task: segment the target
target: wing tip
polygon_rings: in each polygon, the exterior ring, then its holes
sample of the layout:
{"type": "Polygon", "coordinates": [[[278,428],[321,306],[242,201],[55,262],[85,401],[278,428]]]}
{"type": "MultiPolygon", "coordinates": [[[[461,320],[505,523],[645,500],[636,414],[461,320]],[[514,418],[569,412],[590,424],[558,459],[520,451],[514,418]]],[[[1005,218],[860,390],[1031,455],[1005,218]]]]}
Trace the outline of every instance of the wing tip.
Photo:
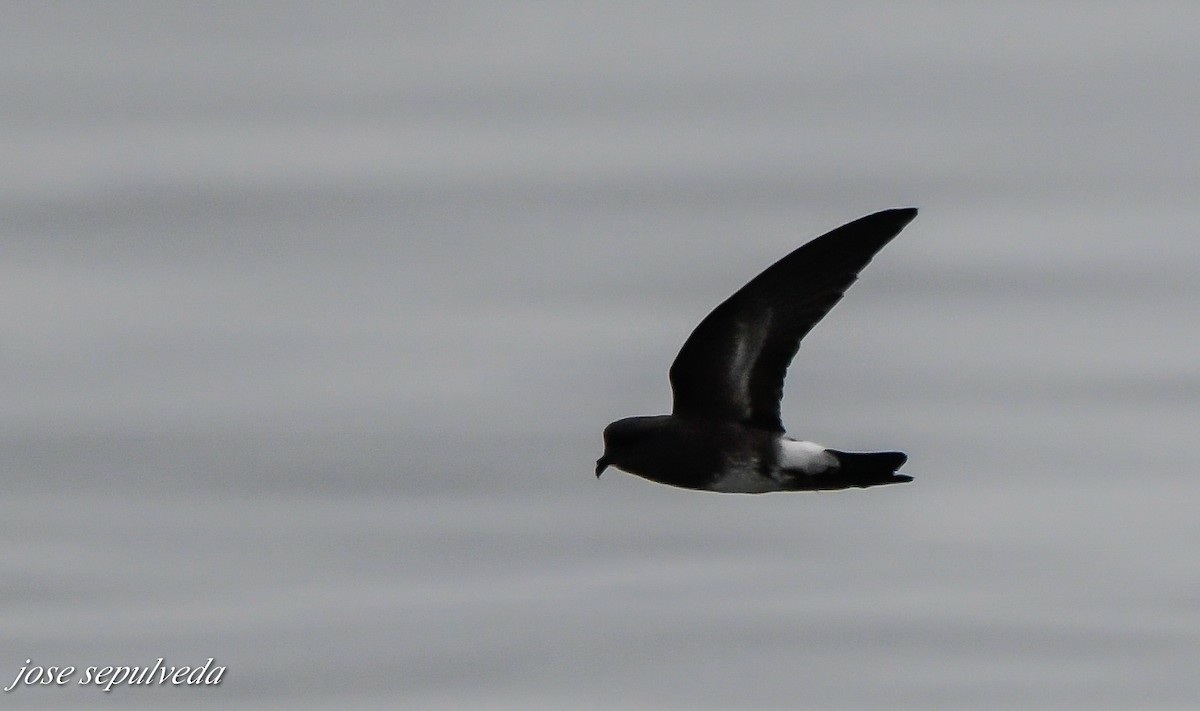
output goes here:
{"type": "MultiPolygon", "coordinates": [[[[828,235],[849,233],[855,235],[857,239],[873,245],[872,251],[877,250],[898,235],[918,214],[918,207],[904,207],[884,210],[867,215],[851,222],[833,231],[828,235]]],[[[839,241],[844,238],[839,237],[839,241]]]]}
{"type": "Polygon", "coordinates": [[[912,220],[917,216],[919,210],[915,207],[905,207],[901,208],[894,208],[885,210],[869,215],[865,219],[879,218],[891,221],[902,227],[912,220]]]}

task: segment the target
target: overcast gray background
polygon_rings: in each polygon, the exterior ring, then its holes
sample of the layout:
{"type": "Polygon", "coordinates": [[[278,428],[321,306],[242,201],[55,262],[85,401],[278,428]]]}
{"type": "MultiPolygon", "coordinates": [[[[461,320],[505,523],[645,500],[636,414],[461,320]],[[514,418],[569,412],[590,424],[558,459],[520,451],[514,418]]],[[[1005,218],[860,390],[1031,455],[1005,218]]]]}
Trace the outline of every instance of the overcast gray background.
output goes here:
{"type": "Polygon", "coordinates": [[[228,669],[220,688],[21,688],[2,697],[4,708],[473,709],[1195,709],[1200,702],[1200,318],[1200,90],[1200,6],[1185,3],[459,4],[6,2],[0,30],[0,378],[0,687],[23,665],[198,664],[211,656],[228,669]],[[613,471],[597,482],[591,473],[608,420],[669,409],[666,369],[693,325],[749,277],[802,242],[869,211],[908,204],[923,210],[803,346],[787,384],[783,418],[795,435],[847,449],[904,448],[913,485],[837,493],[729,497],[670,489],[613,471]]]}

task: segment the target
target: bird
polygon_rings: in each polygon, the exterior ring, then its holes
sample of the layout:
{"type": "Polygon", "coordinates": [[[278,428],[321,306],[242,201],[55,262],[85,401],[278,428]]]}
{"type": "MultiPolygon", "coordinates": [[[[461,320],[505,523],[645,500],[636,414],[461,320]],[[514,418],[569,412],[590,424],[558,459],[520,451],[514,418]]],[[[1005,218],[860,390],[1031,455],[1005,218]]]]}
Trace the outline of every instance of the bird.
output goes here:
{"type": "Polygon", "coordinates": [[[674,401],[671,414],[628,417],[611,422],[603,431],[604,450],[595,467],[597,480],[609,466],[660,484],[702,491],[753,494],[786,491],[840,490],[910,482],[912,477],[897,471],[908,459],[901,451],[848,452],[787,436],[780,416],[785,375],[804,337],[841,299],[873,257],[916,217],[917,208],[899,208],[876,212],[843,225],[799,247],[759,274],[708,314],[689,335],[668,372],[674,401]]]}

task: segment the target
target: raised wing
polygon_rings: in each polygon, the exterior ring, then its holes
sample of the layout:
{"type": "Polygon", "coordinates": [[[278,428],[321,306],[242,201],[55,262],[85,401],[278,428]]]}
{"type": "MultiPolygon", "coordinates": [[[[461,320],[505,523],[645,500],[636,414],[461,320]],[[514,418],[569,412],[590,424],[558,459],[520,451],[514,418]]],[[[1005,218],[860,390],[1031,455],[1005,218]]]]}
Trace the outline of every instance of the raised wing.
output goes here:
{"type": "Polygon", "coordinates": [[[670,376],[674,398],[673,415],[731,420],[768,430],[783,432],[780,410],[784,377],[803,337],[829,312],[877,252],[894,237],[918,214],[915,207],[883,211],[855,220],[805,244],[773,264],[713,310],[691,333],[671,367],[670,376]]]}

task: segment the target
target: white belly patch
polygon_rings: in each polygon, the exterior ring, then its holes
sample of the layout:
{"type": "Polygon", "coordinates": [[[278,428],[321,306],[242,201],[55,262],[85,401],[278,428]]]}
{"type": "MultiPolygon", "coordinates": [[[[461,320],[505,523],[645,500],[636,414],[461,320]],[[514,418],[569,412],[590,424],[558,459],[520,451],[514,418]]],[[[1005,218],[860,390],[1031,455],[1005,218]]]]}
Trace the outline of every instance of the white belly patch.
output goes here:
{"type": "Polygon", "coordinates": [[[729,493],[763,493],[781,490],[779,481],[766,475],[761,471],[759,459],[755,456],[745,456],[731,459],[726,461],[723,475],[712,482],[711,489],[718,492],[729,493]]]}
{"type": "Polygon", "coordinates": [[[797,472],[810,475],[821,474],[837,466],[837,459],[822,446],[812,442],[781,438],[777,445],[777,464],[768,472],[764,472],[757,457],[751,456],[738,458],[727,462],[723,476],[712,482],[710,488],[714,491],[729,493],[762,493],[792,489],[787,483],[794,475],[784,472],[797,472]]]}
{"type": "Polygon", "coordinates": [[[835,456],[831,454],[821,445],[807,441],[798,441],[785,438],[780,438],[778,446],[778,459],[780,468],[812,474],[822,473],[836,466],[838,461],[835,456]]]}
{"type": "Polygon", "coordinates": [[[727,493],[764,493],[783,490],[778,480],[765,476],[753,468],[739,468],[730,471],[727,475],[713,482],[711,489],[718,492],[727,493]]]}

